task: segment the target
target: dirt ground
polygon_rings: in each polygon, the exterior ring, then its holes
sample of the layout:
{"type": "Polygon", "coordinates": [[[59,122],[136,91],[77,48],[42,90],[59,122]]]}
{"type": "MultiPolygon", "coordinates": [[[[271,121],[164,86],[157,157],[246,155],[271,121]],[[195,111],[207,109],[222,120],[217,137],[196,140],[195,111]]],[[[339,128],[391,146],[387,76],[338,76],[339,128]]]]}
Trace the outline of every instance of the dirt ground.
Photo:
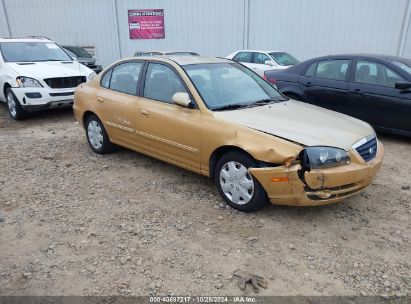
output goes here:
{"type": "Polygon", "coordinates": [[[232,275],[237,268],[260,275],[268,279],[268,288],[261,290],[260,295],[389,295],[403,296],[411,294],[411,228],[411,139],[379,135],[387,151],[383,166],[375,181],[364,193],[337,204],[321,207],[304,208],[271,206],[252,214],[244,214],[220,205],[222,201],[211,181],[206,178],[125,149],[103,156],[95,154],[88,147],[83,130],[75,123],[71,110],[40,113],[27,121],[17,122],[9,120],[4,104],[0,106],[0,295],[254,295],[251,287],[241,291],[232,275]]]}

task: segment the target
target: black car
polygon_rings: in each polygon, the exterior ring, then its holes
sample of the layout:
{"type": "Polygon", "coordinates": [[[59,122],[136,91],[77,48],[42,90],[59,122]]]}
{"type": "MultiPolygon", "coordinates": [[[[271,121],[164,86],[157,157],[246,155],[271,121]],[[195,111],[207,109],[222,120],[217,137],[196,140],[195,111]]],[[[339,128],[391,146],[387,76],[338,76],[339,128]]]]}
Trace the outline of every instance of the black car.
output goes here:
{"type": "Polygon", "coordinates": [[[411,60],[399,57],[379,55],[349,55],[340,55],[328,56],[311,59],[281,71],[270,70],[265,72],[265,79],[276,85],[283,94],[293,99],[299,100],[339,112],[361,119],[373,125],[376,129],[411,136],[411,60]]]}
{"type": "Polygon", "coordinates": [[[75,57],[82,64],[93,70],[96,74],[100,73],[103,69],[102,67],[97,61],[94,57],[83,48],[75,46],[62,46],[62,47],[71,57],[75,57]]]}

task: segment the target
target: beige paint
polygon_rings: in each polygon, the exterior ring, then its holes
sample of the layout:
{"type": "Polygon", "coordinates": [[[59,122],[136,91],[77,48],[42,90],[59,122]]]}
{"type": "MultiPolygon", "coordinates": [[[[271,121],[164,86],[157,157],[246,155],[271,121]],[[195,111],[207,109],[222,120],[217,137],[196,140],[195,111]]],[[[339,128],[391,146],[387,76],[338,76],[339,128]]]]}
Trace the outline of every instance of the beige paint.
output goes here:
{"type": "Polygon", "coordinates": [[[381,165],[384,149],[380,143],[377,157],[371,162],[365,163],[351,147],[355,142],[374,131],[367,124],[346,116],[295,101],[291,101],[265,106],[233,111],[215,112],[208,110],[191,82],[179,64],[188,64],[222,62],[230,62],[222,59],[193,56],[171,56],[167,57],[140,57],[127,60],[147,60],[167,63],[173,66],[183,79],[199,108],[191,109],[181,106],[129,95],[101,88],[99,84],[102,73],[94,80],[80,86],[76,89],[74,111],[76,119],[82,124],[86,112],[92,112],[102,120],[110,139],[114,143],[207,176],[211,175],[209,171],[210,158],[214,151],[222,147],[234,147],[244,150],[257,160],[275,164],[275,166],[266,168],[250,168],[251,174],[263,185],[272,203],[294,205],[314,205],[330,203],[340,200],[361,190],[370,183],[381,165]],[[305,174],[306,186],[298,176],[299,165],[297,160],[293,162],[305,145],[325,145],[343,148],[350,152],[351,164],[340,167],[321,170],[313,170],[305,174]],[[318,191],[334,191],[337,196],[329,199],[311,200],[307,194],[324,195],[318,191]],[[282,181],[273,182],[277,178],[282,181]]]}

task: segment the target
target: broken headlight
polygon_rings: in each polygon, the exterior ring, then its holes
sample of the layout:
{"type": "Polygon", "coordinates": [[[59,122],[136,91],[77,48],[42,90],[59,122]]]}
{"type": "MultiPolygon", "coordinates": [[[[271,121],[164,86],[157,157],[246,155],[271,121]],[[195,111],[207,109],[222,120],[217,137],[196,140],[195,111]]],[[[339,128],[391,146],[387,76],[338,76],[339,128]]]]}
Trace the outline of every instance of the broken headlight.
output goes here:
{"type": "Polygon", "coordinates": [[[350,163],[350,159],[346,151],[338,148],[328,147],[315,146],[313,147],[308,147],[303,150],[301,155],[301,159],[303,167],[312,169],[321,168],[334,167],[348,164],[350,163]]]}

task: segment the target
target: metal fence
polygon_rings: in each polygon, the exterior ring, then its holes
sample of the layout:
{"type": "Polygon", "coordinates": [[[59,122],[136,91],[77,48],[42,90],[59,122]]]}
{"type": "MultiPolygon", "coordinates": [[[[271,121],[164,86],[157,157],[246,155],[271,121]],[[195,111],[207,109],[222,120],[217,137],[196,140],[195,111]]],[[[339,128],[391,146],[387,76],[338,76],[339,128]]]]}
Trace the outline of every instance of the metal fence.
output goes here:
{"type": "Polygon", "coordinates": [[[286,1],[270,0],[105,0],[0,0],[0,36],[6,37],[11,36],[15,37],[33,35],[47,36],[60,44],[86,46],[94,46],[102,64],[106,65],[120,58],[130,56],[137,50],[187,50],[206,55],[223,56],[241,48],[287,51],[302,60],[321,55],[351,52],[380,53],[411,57],[411,30],[409,26],[411,10],[410,0],[290,0],[286,1]],[[157,40],[133,40],[129,38],[127,14],[128,9],[145,9],[164,8],[166,38],[157,40]]]}

